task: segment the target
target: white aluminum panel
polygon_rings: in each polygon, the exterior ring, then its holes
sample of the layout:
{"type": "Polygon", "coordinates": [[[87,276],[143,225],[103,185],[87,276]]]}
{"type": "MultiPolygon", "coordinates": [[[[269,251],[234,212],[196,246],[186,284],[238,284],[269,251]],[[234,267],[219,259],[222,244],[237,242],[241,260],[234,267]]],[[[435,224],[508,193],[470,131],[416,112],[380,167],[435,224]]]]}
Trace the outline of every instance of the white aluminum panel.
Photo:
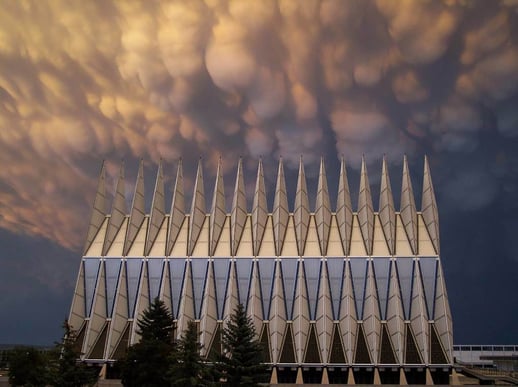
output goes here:
{"type": "Polygon", "coordinates": [[[401,200],[400,211],[401,217],[413,254],[418,254],[417,245],[417,215],[414,197],[410,175],[406,156],[405,155],[403,165],[403,173],[401,195],[401,200]]]}
{"type": "Polygon", "coordinates": [[[331,208],[324,160],[322,156],[320,165],[318,185],[316,198],[314,219],[316,220],[316,225],[320,247],[321,255],[327,255],[327,251],[329,239],[329,235],[331,224],[331,208]]]}
{"type": "Polygon", "coordinates": [[[356,343],[357,321],[355,309],[355,303],[350,269],[349,265],[345,265],[345,270],[340,307],[339,322],[340,329],[342,336],[342,341],[345,348],[347,360],[351,365],[354,358],[356,343]]]}
{"type": "Polygon", "coordinates": [[[171,249],[170,256],[173,257],[183,257],[187,256],[188,238],[189,216],[186,216],[181,226],[179,231],[178,236],[171,249]]]}
{"type": "Polygon", "coordinates": [[[277,261],[274,279],[271,303],[269,323],[270,331],[270,343],[272,351],[272,362],[277,363],[281,354],[281,347],[283,343],[283,338],[285,334],[286,326],[286,309],[284,297],[284,293],[280,265],[280,261],[277,261]]]}
{"type": "Polygon", "coordinates": [[[88,357],[102,330],[105,324],[107,315],[106,314],[106,298],[105,275],[104,265],[100,265],[94,297],[91,316],[87,326],[86,336],[83,345],[82,352],[88,357]]]}
{"type": "MultiPolygon", "coordinates": [[[[205,288],[203,296],[203,302],[200,317],[200,343],[202,344],[201,353],[202,356],[207,356],[210,345],[217,326],[217,309],[216,290],[214,280],[214,261],[209,261],[208,269],[206,273],[205,288]]],[[[196,290],[196,283],[193,284],[196,290]]],[[[193,264],[193,269],[196,268],[193,264]]],[[[220,259],[219,261],[224,261],[220,259]]],[[[194,275],[195,270],[193,270],[194,275]]]]}
{"type": "Polygon", "coordinates": [[[227,258],[231,256],[231,242],[230,244],[231,236],[231,220],[230,216],[226,216],[222,227],[220,235],[219,240],[215,249],[213,252],[213,257],[227,257],[227,258]]]}
{"type": "Polygon", "coordinates": [[[112,359],[117,345],[123,333],[127,323],[128,317],[127,281],[126,274],[126,269],[124,264],[121,264],[120,275],[118,282],[117,291],[115,298],[114,308],[112,316],[105,354],[105,358],[112,359]]]}
{"type": "MultiPolygon", "coordinates": [[[[238,285],[240,285],[236,268],[236,260],[232,260],[230,263],[230,270],[224,305],[223,317],[221,318],[225,321],[228,321],[229,317],[233,314],[241,300],[238,297],[239,292],[238,289],[238,285]]],[[[247,300],[240,303],[245,306],[246,311],[247,300]]]]}
{"type": "Polygon", "coordinates": [[[125,191],[124,172],[124,165],[122,163],[117,184],[115,196],[113,200],[112,211],[109,220],[105,238],[102,251],[102,255],[106,255],[106,254],[110,247],[125,218],[127,212],[126,207],[125,191]]]}
{"type": "Polygon", "coordinates": [[[295,233],[297,241],[297,247],[298,255],[300,256],[304,255],[304,253],[309,223],[309,218],[310,214],[306,180],[305,175],[303,162],[301,156],[299,164],[299,170],[296,193],[295,196],[295,202],[293,216],[295,229],[295,233]]]}
{"type": "Polygon", "coordinates": [[[165,255],[167,239],[168,218],[164,218],[164,221],[160,227],[157,235],[148,253],[149,256],[154,257],[162,257],[165,255]]]}
{"type": "Polygon", "coordinates": [[[224,223],[226,219],[226,209],[223,177],[221,170],[221,158],[218,163],[212,203],[210,215],[210,226],[209,230],[210,234],[209,245],[209,255],[213,255],[219,240],[224,223]]]}
{"type": "MultiPolygon", "coordinates": [[[[192,201],[191,211],[189,221],[189,236],[188,255],[192,255],[204,222],[205,224],[206,210],[205,197],[203,179],[202,164],[200,159],[198,166],[192,201]]],[[[208,247],[207,250],[204,254],[208,254],[208,247]]]]}
{"type": "Polygon", "coordinates": [[[309,219],[309,225],[306,239],[306,243],[304,252],[304,256],[309,257],[317,257],[322,255],[321,253],[320,246],[318,238],[317,229],[315,222],[315,218],[312,214],[309,219]]]}
{"type": "Polygon", "coordinates": [[[276,255],[275,250],[275,246],[273,230],[273,219],[271,215],[267,216],[267,220],[263,235],[262,242],[259,247],[258,256],[267,257],[271,257],[276,255]]]}
{"type": "Polygon", "coordinates": [[[379,216],[375,215],[374,220],[374,229],[373,236],[372,255],[375,256],[390,256],[391,254],[388,248],[387,240],[385,238],[379,216]]]}
{"type": "MultiPolygon", "coordinates": [[[[184,187],[183,183],[182,160],[180,159],[177,170],[177,174],[171,206],[168,238],[167,247],[167,254],[171,255],[173,247],[178,237],[185,218],[185,208],[184,187]]],[[[187,241],[187,237],[184,237],[183,241],[187,241]]]]}
{"type": "Polygon", "coordinates": [[[411,326],[415,336],[415,340],[421,354],[421,357],[427,365],[429,361],[428,359],[429,349],[428,350],[429,343],[429,337],[427,316],[425,298],[423,292],[423,287],[421,281],[421,275],[419,271],[419,265],[416,264],[414,270],[412,297],[411,315],[410,316],[411,326]]]}
{"type": "Polygon", "coordinates": [[[237,250],[245,225],[247,218],[246,193],[242,167],[242,160],[240,157],[238,165],[232,205],[231,216],[231,230],[232,256],[236,255],[237,250]]]}
{"type": "MultiPolygon", "coordinates": [[[[332,299],[329,284],[329,279],[327,262],[323,261],[321,271],[315,317],[316,324],[315,324],[317,336],[320,345],[321,357],[324,363],[327,363],[330,356],[331,338],[333,327],[333,319],[334,321],[333,312],[332,299]]],[[[341,287],[341,282],[337,292],[340,293],[341,287]]],[[[338,300],[337,305],[339,305],[339,295],[338,300]]]]}
{"type": "Polygon", "coordinates": [[[370,350],[370,355],[376,365],[379,357],[379,348],[381,328],[379,307],[378,302],[379,302],[377,293],[372,260],[368,265],[368,270],[364,306],[363,326],[368,346],[370,350]]]}
{"type": "Polygon", "coordinates": [[[396,214],[396,256],[412,256],[413,252],[406,234],[400,214],[396,214]]]}
{"type": "Polygon", "coordinates": [[[349,186],[347,176],[346,168],[344,160],[342,156],[337,199],[336,216],[338,228],[341,236],[342,245],[345,255],[349,255],[351,235],[353,218],[349,186]]]}
{"type": "MultiPolygon", "coordinates": [[[[379,218],[383,232],[385,238],[391,255],[395,254],[395,210],[388,169],[385,157],[383,157],[382,172],[380,188],[379,211],[379,218]]],[[[375,252],[373,255],[377,255],[375,252]]]]}
{"type": "Polygon", "coordinates": [[[250,256],[254,256],[253,251],[252,230],[252,226],[251,224],[252,220],[251,216],[247,216],[245,222],[245,223],[239,244],[237,248],[236,256],[239,257],[250,256]]]}
{"type": "Polygon", "coordinates": [[[294,223],[294,219],[292,215],[289,215],[285,235],[284,242],[282,247],[282,251],[280,255],[285,256],[298,256],[297,242],[296,240],[294,223]]]}
{"type": "Polygon", "coordinates": [[[69,316],[68,321],[72,328],[77,331],[81,326],[86,316],[86,312],[85,289],[84,266],[81,262],[80,266],[75,288],[72,304],[69,316]]]}
{"type": "MultiPolygon", "coordinates": [[[[260,159],[258,167],[255,191],[254,194],[252,212],[252,227],[254,247],[254,255],[259,255],[260,250],[267,221],[268,221],[268,212],[263,171],[262,162],[260,159]]],[[[268,252],[267,255],[275,255],[268,252]]]]}
{"type": "MultiPolygon", "coordinates": [[[[135,308],[134,318],[136,322],[142,319],[144,311],[149,308],[149,283],[148,278],[147,265],[142,265],[142,270],[135,308]]],[[[132,331],[130,335],[130,345],[140,342],[141,336],[138,332],[138,324],[132,324],[132,331]]]]}
{"type": "Polygon", "coordinates": [[[258,334],[261,332],[261,328],[263,324],[263,320],[267,320],[268,318],[263,312],[263,308],[261,294],[261,286],[259,274],[259,269],[258,262],[254,260],[252,271],[252,276],[250,286],[249,294],[247,304],[247,315],[251,317],[253,323],[256,331],[258,334]]]}
{"type": "Polygon", "coordinates": [[[394,266],[396,262],[392,260],[391,263],[389,293],[387,307],[387,327],[394,349],[397,361],[402,364],[404,360],[404,315],[398,279],[397,272],[394,266]]]}
{"type": "Polygon", "coordinates": [[[362,162],[359,193],[358,200],[358,206],[357,217],[367,254],[372,256],[372,247],[374,224],[374,215],[371,192],[365,160],[362,157],[362,162]]]}
{"type": "MultiPolygon", "coordinates": [[[[160,160],[158,167],[155,187],[152,204],[148,231],[145,250],[145,255],[150,255],[151,248],[156,244],[157,235],[158,236],[165,219],[165,208],[164,185],[162,167],[162,163],[160,160]]],[[[163,246],[160,256],[165,254],[166,235],[163,235],[161,243],[163,246]]]]}
{"type": "Polygon", "coordinates": [[[183,287],[179,305],[177,329],[177,338],[180,338],[182,334],[186,329],[189,321],[195,320],[194,298],[193,291],[193,284],[191,272],[191,266],[187,260],[186,262],[184,274],[183,287]]]}
{"type": "Polygon", "coordinates": [[[424,222],[422,214],[418,213],[417,217],[418,223],[418,247],[419,255],[424,256],[437,255],[436,250],[430,238],[428,231],[424,222]]]}
{"type": "Polygon", "coordinates": [[[365,244],[361,232],[358,219],[356,215],[353,216],[352,229],[350,243],[350,256],[362,256],[364,257],[368,255],[365,249],[365,244]]]}
{"type": "Polygon", "coordinates": [[[452,362],[453,356],[452,347],[453,349],[453,335],[451,314],[444,279],[441,263],[439,262],[437,270],[437,285],[435,303],[435,317],[434,315],[435,325],[439,337],[448,357],[449,362],[452,362]]]}
{"type": "Polygon", "coordinates": [[[283,246],[288,221],[289,213],[286,186],[283,167],[282,159],[280,159],[279,164],[276,187],[273,210],[272,213],[275,247],[276,255],[280,257],[283,246]]]}
{"type": "Polygon", "coordinates": [[[145,217],[138,232],[135,237],[133,242],[129,250],[126,254],[127,257],[140,257],[144,256],[144,249],[148,224],[148,217],[145,217]]]}
{"type": "MultiPolygon", "coordinates": [[[[140,229],[145,217],[145,205],[144,188],[143,165],[143,161],[141,160],[139,167],[135,188],[129,221],[124,248],[124,255],[128,255],[131,248],[134,243],[134,241],[137,237],[140,229]]],[[[145,233],[142,245],[141,252],[137,255],[142,256],[144,253],[145,233]]]]}
{"type": "Polygon", "coordinates": [[[85,253],[84,257],[98,257],[102,255],[102,249],[106,233],[107,227],[110,217],[106,217],[99,229],[93,241],[88,249],[85,253]]]}
{"type": "Polygon", "coordinates": [[[99,176],[97,189],[91,214],[89,227],[88,229],[86,241],[83,250],[83,254],[87,255],[86,254],[105,219],[107,213],[106,208],[106,200],[105,177],[105,166],[104,162],[103,162],[99,176]]]}
{"type": "Polygon", "coordinates": [[[421,209],[423,218],[430,237],[435,249],[436,254],[439,254],[440,249],[439,230],[439,222],[437,205],[435,197],[429,165],[427,156],[425,156],[424,166],[423,185],[421,209]]]}
{"type": "Polygon", "coordinates": [[[119,257],[123,256],[123,251],[125,239],[129,218],[130,217],[126,217],[123,222],[120,228],[115,237],[115,238],[105,256],[108,257],[119,257]]]}
{"type": "MultiPolygon", "coordinates": [[[[310,318],[309,303],[306,284],[305,272],[301,261],[299,261],[297,272],[297,281],[295,291],[295,297],[293,301],[293,316],[292,314],[293,325],[292,323],[295,349],[295,356],[298,363],[304,362],[304,357],[307,339],[309,334],[309,326],[310,328],[309,320],[310,318]]],[[[285,262],[286,258],[282,261],[285,262]]]]}
{"type": "Polygon", "coordinates": [[[203,223],[199,225],[199,230],[197,239],[194,245],[190,246],[191,250],[189,255],[196,257],[207,257],[209,252],[209,236],[210,238],[209,231],[209,215],[206,215],[203,223]]]}
{"type": "Polygon", "coordinates": [[[337,222],[337,217],[334,215],[332,215],[331,220],[331,224],[330,228],[327,255],[330,256],[341,256],[345,255],[343,248],[342,241],[340,235],[339,228],[337,222]]]}

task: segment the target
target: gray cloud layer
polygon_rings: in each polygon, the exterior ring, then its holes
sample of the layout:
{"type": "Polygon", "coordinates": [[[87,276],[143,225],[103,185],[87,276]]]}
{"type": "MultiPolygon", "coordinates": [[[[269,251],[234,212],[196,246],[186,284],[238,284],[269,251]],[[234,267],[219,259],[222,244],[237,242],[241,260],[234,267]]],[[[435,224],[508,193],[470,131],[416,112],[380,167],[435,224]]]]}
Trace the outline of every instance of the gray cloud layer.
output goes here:
{"type": "Polygon", "coordinates": [[[239,154],[252,159],[282,155],[288,167],[295,168],[302,153],[306,163],[315,163],[321,155],[344,154],[354,168],[363,153],[370,162],[378,162],[384,153],[391,162],[401,162],[402,154],[419,155],[425,151],[440,160],[455,160],[455,170],[440,177],[445,195],[452,207],[469,210],[489,205],[501,191],[515,195],[518,157],[512,150],[486,150],[485,139],[516,144],[518,133],[518,1],[350,1],[330,0],[228,1],[224,0],[149,2],[99,1],[6,2],[0,11],[0,227],[31,235],[40,235],[74,249],[81,244],[100,159],[106,158],[112,178],[121,157],[141,157],[155,163],[161,158],[170,163],[183,156],[187,163],[202,155],[213,173],[220,154],[228,171],[234,168],[239,154]]]}

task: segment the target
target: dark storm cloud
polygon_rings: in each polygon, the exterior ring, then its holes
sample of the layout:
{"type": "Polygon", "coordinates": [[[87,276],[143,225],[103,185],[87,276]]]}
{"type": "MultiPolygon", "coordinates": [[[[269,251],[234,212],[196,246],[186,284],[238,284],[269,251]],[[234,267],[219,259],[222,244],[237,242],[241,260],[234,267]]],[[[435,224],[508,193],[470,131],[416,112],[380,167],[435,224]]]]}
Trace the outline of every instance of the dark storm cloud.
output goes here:
{"type": "MultiPolygon", "coordinates": [[[[358,168],[361,155],[367,156],[374,186],[383,153],[399,172],[390,174],[397,183],[403,153],[408,155],[417,178],[424,153],[429,154],[444,226],[457,216],[492,209],[496,203],[516,201],[518,185],[518,1],[394,1],[390,0],[366,1],[317,0],[241,1],[214,0],[125,2],[115,1],[53,1],[6,2],[0,12],[0,227],[18,234],[41,236],[70,249],[81,247],[101,158],[106,159],[110,187],[118,173],[119,159],[145,158],[149,170],[163,158],[173,179],[176,160],[182,156],[187,169],[193,169],[198,156],[203,155],[207,177],[212,179],[221,154],[226,175],[232,175],[239,155],[244,156],[246,169],[255,170],[257,157],[263,156],[268,171],[276,169],[273,160],[282,155],[290,176],[296,168],[301,153],[307,166],[315,164],[323,153],[332,166],[343,153],[351,168],[358,168]]],[[[505,236],[516,233],[515,222],[507,221],[494,226],[505,236]]],[[[127,192],[132,190],[133,166],[129,165],[127,192]]]]}

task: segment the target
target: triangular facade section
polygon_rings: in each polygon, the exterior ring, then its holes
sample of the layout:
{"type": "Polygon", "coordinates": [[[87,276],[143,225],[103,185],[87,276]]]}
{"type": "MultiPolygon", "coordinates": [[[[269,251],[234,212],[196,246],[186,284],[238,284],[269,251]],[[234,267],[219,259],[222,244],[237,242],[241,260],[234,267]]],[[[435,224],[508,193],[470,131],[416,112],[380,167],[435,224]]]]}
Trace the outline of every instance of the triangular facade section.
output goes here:
{"type": "Polygon", "coordinates": [[[212,203],[210,215],[210,227],[209,231],[210,235],[210,240],[209,255],[213,256],[217,246],[224,224],[226,217],[226,209],[223,177],[222,173],[221,158],[218,163],[212,203]]]}
{"type": "Polygon", "coordinates": [[[439,225],[438,210],[432,180],[428,159],[425,155],[422,198],[421,209],[423,218],[431,240],[437,254],[441,253],[440,252],[439,225]]]}
{"type": "Polygon", "coordinates": [[[327,255],[327,250],[332,217],[329,193],[326,173],[324,159],[321,158],[317,191],[315,207],[315,218],[321,255],[327,255]]]}
{"type": "Polygon", "coordinates": [[[116,235],[123,223],[127,212],[126,207],[124,172],[124,163],[121,167],[117,184],[115,196],[113,200],[112,211],[109,220],[102,250],[102,256],[106,255],[112,244],[116,236],[116,235]]]}
{"type": "Polygon", "coordinates": [[[242,164],[242,159],[239,159],[238,165],[232,205],[231,216],[231,252],[232,256],[235,256],[244,230],[247,217],[246,195],[242,164]]]}
{"type": "Polygon", "coordinates": [[[340,233],[342,244],[345,255],[349,255],[352,229],[353,217],[349,186],[344,158],[342,156],[337,199],[336,216],[339,233],[340,233]]]}
{"type": "Polygon", "coordinates": [[[171,302],[173,317],[178,319],[178,314],[184,281],[185,278],[187,261],[183,259],[169,259],[169,271],[171,298],[171,302]]]}
{"type": "Polygon", "coordinates": [[[167,244],[167,255],[171,255],[172,250],[180,232],[183,223],[185,218],[185,205],[184,188],[183,179],[182,160],[180,159],[177,170],[177,173],[171,207],[170,218],[170,222],[167,244]]]}
{"type": "Polygon", "coordinates": [[[423,364],[423,362],[417,345],[416,345],[414,336],[410,326],[410,324],[405,324],[405,333],[406,331],[405,338],[405,364],[423,364]]]}
{"type": "Polygon", "coordinates": [[[284,241],[289,217],[289,213],[287,195],[285,179],[282,159],[280,159],[279,163],[274,203],[272,215],[275,247],[276,255],[280,257],[284,241]]]}
{"type": "Polygon", "coordinates": [[[398,364],[395,354],[393,346],[387,329],[386,324],[382,324],[381,327],[380,351],[379,364],[398,364]]]}
{"type": "Polygon", "coordinates": [[[394,203],[386,159],[384,157],[383,159],[381,181],[380,188],[379,211],[379,217],[380,221],[390,254],[395,255],[396,220],[394,203]]]}
{"type": "Polygon", "coordinates": [[[132,324],[131,322],[127,322],[119,341],[118,342],[113,353],[110,357],[110,359],[117,360],[122,359],[125,357],[127,348],[129,347],[129,341],[130,337],[129,336],[132,328],[132,324]]]}
{"type": "Polygon", "coordinates": [[[188,255],[192,255],[195,246],[201,231],[206,215],[206,209],[204,188],[202,166],[201,159],[198,163],[198,167],[196,177],[192,201],[191,212],[189,220],[190,221],[189,228],[189,238],[188,255]]]}
{"type": "Polygon", "coordinates": [[[306,346],[304,359],[304,363],[314,363],[318,364],[322,363],[320,356],[320,350],[318,341],[316,333],[315,324],[310,324],[309,334],[306,346]]]}
{"type": "Polygon", "coordinates": [[[294,342],[292,330],[292,324],[287,324],[286,330],[284,336],[284,340],[279,361],[279,363],[296,363],[294,342]]]}
{"type": "MultiPolygon", "coordinates": [[[[158,167],[156,180],[149,223],[144,254],[147,256],[156,240],[162,225],[165,219],[165,204],[164,181],[162,167],[162,161],[160,160],[158,167]]],[[[161,253],[165,255],[165,251],[161,253]]]]}
{"type": "Polygon", "coordinates": [[[297,244],[298,255],[300,256],[304,255],[304,251],[306,243],[310,217],[310,213],[306,180],[302,156],[300,159],[297,186],[295,197],[295,205],[293,214],[297,244]]]}
{"type": "Polygon", "coordinates": [[[253,247],[253,252],[255,256],[259,255],[259,251],[261,246],[268,218],[268,212],[266,194],[264,179],[264,174],[261,160],[260,159],[258,166],[255,191],[254,192],[252,215],[252,225],[253,247]]]}
{"type": "Polygon", "coordinates": [[[206,355],[207,360],[216,362],[217,361],[218,361],[222,353],[222,330],[221,323],[217,323],[215,331],[212,337],[212,340],[209,346],[209,350],[207,352],[207,357],[206,355]]]}
{"type": "Polygon", "coordinates": [[[356,346],[355,354],[354,359],[354,363],[359,364],[372,364],[370,356],[370,351],[367,344],[363,327],[363,324],[358,324],[358,330],[356,346]]]}
{"type": "Polygon", "coordinates": [[[430,325],[430,364],[448,364],[450,363],[445,353],[444,349],[435,329],[435,326],[432,322],[430,325]]]}
{"type": "Polygon", "coordinates": [[[417,233],[417,215],[414,196],[412,186],[411,179],[406,156],[405,155],[403,165],[403,171],[401,195],[401,200],[400,211],[402,222],[412,249],[413,254],[418,254],[417,247],[418,249],[417,240],[418,242],[417,233]]]}
{"type": "Polygon", "coordinates": [[[333,326],[333,330],[331,342],[330,347],[330,352],[329,363],[334,364],[343,364],[347,363],[347,362],[341,336],[339,324],[335,323],[333,326]]]}
{"type": "Polygon", "coordinates": [[[124,255],[127,255],[131,248],[144,221],[145,215],[144,179],[143,161],[141,160],[139,167],[131,211],[129,223],[127,230],[126,238],[124,248],[124,255]]]}
{"type": "Polygon", "coordinates": [[[433,257],[420,257],[419,264],[424,293],[426,304],[428,316],[428,320],[433,320],[434,316],[435,297],[435,293],[437,281],[437,270],[438,262],[437,258],[433,257]]]}
{"type": "Polygon", "coordinates": [[[411,258],[400,258],[398,257],[396,262],[398,279],[399,281],[399,286],[401,293],[401,297],[405,319],[406,320],[410,320],[410,313],[412,297],[412,293],[414,273],[414,260],[411,258]]]}
{"type": "Polygon", "coordinates": [[[107,213],[106,206],[105,168],[104,162],[103,162],[99,176],[96,194],[92,211],[87,235],[85,244],[83,250],[83,255],[86,255],[86,253],[95,238],[96,235],[99,231],[105,219],[107,213]]]}
{"type": "Polygon", "coordinates": [[[110,323],[109,322],[105,322],[100,334],[99,335],[88,357],[90,359],[103,359],[104,357],[104,353],[106,342],[108,332],[110,323]]]}
{"type": "Polygon", "coordinates": [[[270,347],[269,338],[268,325],[267,323],[263,323],[263,327],[259,338],[259,342],[261,346],[263,355],[263,362],[266,363],[271,363],[272,361],[270,353],[270,347]]]}
{"type": "Polygon", "coordinates": [[[362,157],[362,162],[359,193],[358,200],[358,210],[357,214],[361,232],[365,246],[366,251],[368,256],[372,254],[372,250],[374,226],[374,214],[370,187],[365,159],[362,157]]]}

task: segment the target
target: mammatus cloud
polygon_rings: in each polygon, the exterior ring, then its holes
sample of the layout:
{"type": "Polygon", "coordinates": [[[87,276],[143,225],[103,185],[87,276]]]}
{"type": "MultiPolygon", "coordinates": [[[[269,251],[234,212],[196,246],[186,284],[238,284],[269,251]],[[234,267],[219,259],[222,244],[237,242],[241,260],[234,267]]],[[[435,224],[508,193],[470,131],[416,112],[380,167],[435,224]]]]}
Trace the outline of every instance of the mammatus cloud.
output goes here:
{"type": "MultiPolygon", "coordinates": [[[[72,248],[81,245],[100,160],[107,159],[111,178],[121,157],[143,158],[156,164],[160,158],[171,164],[181,157],[191,164],[202,154],[212,173],[220,154],[229,173],[239,156],[276,158],[281,154],[288,168],[295,168],[302,153],[307,164],[317,161],[321,154],[344,154],[354,168],[363,153],[370,162],[378,162],[382,155],[400,163],[402,153],[416,155],[427,152],[439,160],[479,159],[483,168],[472,168],[469,162],[458,162],[456,174],[442,176],[447,198],[469,209],[484,206],[496,198],[509,175],[516,178],[516,171],[502,164],[496,151],[479,151],[489,135],[493,143],[518,139],[518,4],[514,1],[359,1],[321,0],[237,1],[196,0],[154,2],[103,2],[34,1],[5,3],[0,12],[0,227],[22,233],[40,235],[72,248]],[[477,195],[463,202],[465,182],[477,195]]],[[[504,157],[514,166],[516,155],[509,151],[504,157]]]]}

